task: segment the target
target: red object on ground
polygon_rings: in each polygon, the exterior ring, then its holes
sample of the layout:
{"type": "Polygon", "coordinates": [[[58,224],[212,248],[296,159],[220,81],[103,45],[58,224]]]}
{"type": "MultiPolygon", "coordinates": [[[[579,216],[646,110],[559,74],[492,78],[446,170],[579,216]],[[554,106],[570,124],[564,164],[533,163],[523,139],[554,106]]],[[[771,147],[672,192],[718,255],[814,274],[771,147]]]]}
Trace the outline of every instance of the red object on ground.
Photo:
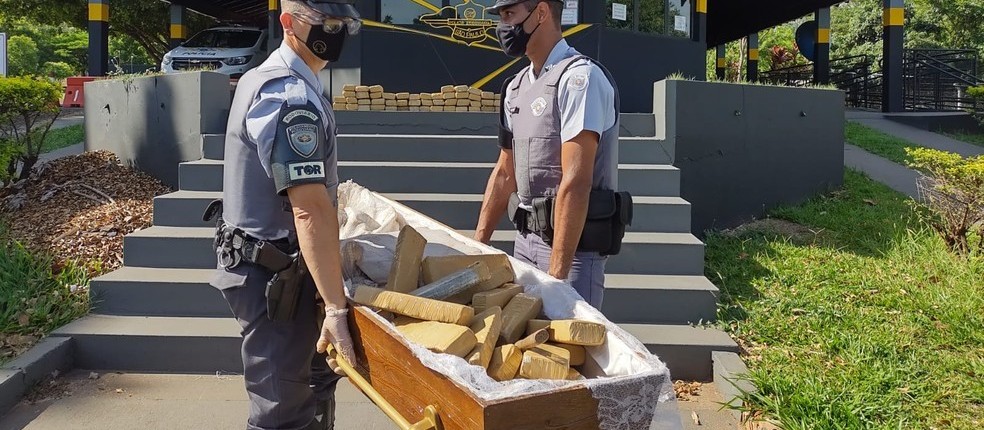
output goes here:
{"type": "Polygon", "coordinates": [[[62,107],[84,107],[84,84],[101,78],[98,77],[80,76],[67,78],[66,91],[65,96],[62,102],[62,107]]]}

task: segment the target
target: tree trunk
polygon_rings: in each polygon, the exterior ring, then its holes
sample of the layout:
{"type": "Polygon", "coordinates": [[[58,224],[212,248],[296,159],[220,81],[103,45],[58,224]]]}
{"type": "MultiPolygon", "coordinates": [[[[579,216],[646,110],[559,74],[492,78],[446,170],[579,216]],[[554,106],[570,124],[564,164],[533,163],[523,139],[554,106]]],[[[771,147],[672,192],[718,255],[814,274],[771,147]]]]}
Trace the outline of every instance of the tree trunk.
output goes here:
{"type": "Polygon", "coordinates": [[[22,166],[21,171],[18,180],[22,180],[27,179],[30,175],[33,168],[39,160],[39,156],[21,156],[22,166]]]}

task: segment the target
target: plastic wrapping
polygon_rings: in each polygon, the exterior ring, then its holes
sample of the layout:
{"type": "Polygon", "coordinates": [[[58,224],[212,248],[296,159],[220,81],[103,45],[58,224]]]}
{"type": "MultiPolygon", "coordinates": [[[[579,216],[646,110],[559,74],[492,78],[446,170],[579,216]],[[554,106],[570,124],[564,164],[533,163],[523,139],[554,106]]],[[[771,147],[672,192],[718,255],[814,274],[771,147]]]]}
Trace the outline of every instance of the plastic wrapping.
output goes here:
{"type": "MultiPolygon", "coordinates": [[[[539,297],[543,300],[543,313],[550,319],[577,319],[602,323],[608,328],[605,345],[585,348],[597,368],[585,368],[583,373],[589,378],[575,381],[517,380],[498,382],[489,377],[484,368],[468,364],[464,359],[452,355],[435,353],[402,339],[425,366],[444,375],[460,386],[466,387],[479,399],[490,401],[545,393],[577,385],[585,386],[599,402],[598,414],[602,429],[630,430],[656,428],[676,428],[680,426],[672,385],[667,367],[639,341],[603,316],[600,312],[582,300],[573,288],[526,263],[509,257],[516,275],[516,283],[524,286],[526,293],[539,297]]],[[[361,225],[344,225],[342,231],[355,235],[342,237],[344,243],[359,243],[367,233],[376,238],[386,236],[393,240],[372,240],[373,246],[388,247],[390,257],[395,246],[395,235],[404,223],[409,223],[429,241],[424,256],[439,255],[502,253],[497,250],[464,237],[448,227],[392,201],[350,182],[339,186],[340,205],[361,216],[347,217],[346,223],[358,223],[375,215],[371,211],[379,210],[387,223],[372,222],[361,225]]],[[[358,284],[360,274],[356,273],[350,284],[358,284]]],[[[380,322],[393,327],[387,320],[378,317],[380,322]]],[[[343,260],[358,259],[343,255],[343,260]]]]}

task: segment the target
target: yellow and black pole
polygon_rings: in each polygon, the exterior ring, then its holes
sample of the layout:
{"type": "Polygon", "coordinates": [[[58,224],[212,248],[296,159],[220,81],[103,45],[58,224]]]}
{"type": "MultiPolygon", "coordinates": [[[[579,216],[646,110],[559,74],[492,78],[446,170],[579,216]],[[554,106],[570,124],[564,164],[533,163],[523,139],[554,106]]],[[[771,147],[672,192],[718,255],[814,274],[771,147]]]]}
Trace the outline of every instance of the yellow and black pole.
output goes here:
{"type": "Polygon", "coordinates": [[[726,79],[727,62],[726,53],[726,45],[723,44],[716,47],[716,75],[718,80],[723,81],[726,79]]]}
{"type": "Polygon", "coordinates": [[[109,53],[109,41],[108,37],[109,29],[109,0],[88,0],[88,34],[89,38],[88,59],[88,76],[104,76],[108,73],[109,53]]]}
{"type": "Polygon", "coordinates": [[[883,87],[882,108],[883,112],[900,112],[904,110],[903,55],[904,43],[904,22],[905,18],[904,5],[904,0],[883,0],[884,9],[883,14],[883,87]]]}
{"type": "Polygon", "coordinates": [[[814,83],[822,85],[830,84],[830,33],[831,17],[829,8],[820,8],[815,14],[815,20],[817,24],[817,32],[815,40],[814,83]]]}
{"type": "Polygon", "coordinates": [[[695,0],[693,8],[693,19],[692,32],[691,36],[693,41],[706,43],[707,39],[707,4],[708,0],[695,0]]]}
{"type": "Polygon", "coordinates": [[[758,33],[754,33],[747,36],[747,82],[758,82],[759,48],[759,37],[758,33]]]}
{"type": "Polygon", "coordinates": [[[268,52],[272,52],[278,48],[283,38],[282,28],[280,24],[280,0],[268,0],[268,39],[267,37],[268,52]]]}
{"type": "Polygon", "coordinates": [[[185,6],[172,3],[170,6],[170,47],[173,49],[177,47],[187,39],[188,35],[188,31],[185,18],[186,18],[186,10],[185,6]]]}

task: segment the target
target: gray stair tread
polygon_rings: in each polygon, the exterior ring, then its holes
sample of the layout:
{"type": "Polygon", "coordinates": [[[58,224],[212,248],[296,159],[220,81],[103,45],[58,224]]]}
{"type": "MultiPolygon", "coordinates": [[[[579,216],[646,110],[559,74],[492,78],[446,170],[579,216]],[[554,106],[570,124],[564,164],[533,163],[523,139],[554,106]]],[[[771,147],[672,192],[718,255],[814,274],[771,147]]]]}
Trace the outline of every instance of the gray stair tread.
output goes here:
{"type": "Polygon", "coordinates": [[[220,160],[204,159],[190,161],[181,163],[179,164],[192,165],[223,165],[225,160],[220,160]]]}
{"type": "Polygon", "coordinates": [[[53,332],[52,336],[79,336],[84,335],[178,337],[190,336],[197,337],[217,337],[240,338],[241,327],[234,318],[161,317],[127,316],[118,316],[91,314],[66,325],[53,332]]]}
{"type": "Polygon", "coordinates": [[[716,329],[695,327],[684,325],[621,324],[620,324],[619,326],[647,345],[688,346],[703,346],[720,347],[724,350],[737,350],[737,345],[727,333],[716,329]]]}
{"type": "Polygon", "coordinates": [[[688,276],[654,275],[618,274],[605,274],[605,288],[610,289],[614,288],[621,289],[637,289],[641,290],[650,289],[677,290],[687,290],[717,292],[720,289],[704,276],[688,276]]]}
{"type": "MultiPolygon", "coordinates": [[[[704,245],[699,239],[690,233],[670,233],[648,232],[626,232],[622,243],[638,243],[642,244],[659,243],[671,244],[694,245],[704,245]]],[[[515,239],[516,235],[516,231],[510,231],[500,230],[493,233],[492,237],[492,241],[511,241],[515,239]]],[[[468,237],[474,237],[474,230],[459,230],[459,233],[468,237]]]]}
{"type": "MultiPolygon", "coordinates": [[[[449,134],[439,135],[441,134],[383,134],[351,133],[342,133],[337,135],[338,138],[402,138],[425,139],[460,140],[498,140],[498,135],[471,135],[449,134]]],[[[659,141],[656,137],[636,136],[620,136],[619,141],[659,141]]]]}
{"type": "MultiPolygon", "coordinates": [[[[453,194],[431,193],[381,193],[383,196],[395,201],[455,201],[482,202],[484,195],[480,194],[453,194]]],[[[646,196],[632,196],[633,204],[648,204],[689,205],[689,202],[680,197],[646,196]]]]}
{"type": "Polygon", "coordinates": [[[222,197],[222,192],[216,191],[201,191],[180,190],[170,193],[158,196],[155,198],[170,199],[185,199],[183,198],[192,199],[217,199],[222,197]]]}
{"type": "MultiPolygon", "coordinates": [[[[413,162],[373,161],[338,161],[339,166],[350,167],[402,167],[425,168],[493,168],[495,163],[453,162],[413,162]]],[[[663,164],[618,164],[619,170],[645,170],[668,171],[677,171],[679,169],[671,165],[663,164]]],[[[204,160],[212,162],[210,164],[221,164],[221,162],[213,162],[215,160],[204,160]]],[[[198,161],[190,163],[200,163],[198,161]]]]}
{"type": "Polygon", "coordinates": [[[153,226],[148,228],[130,233],[128,237],[166,238],[193,238],[210,237],[214,236],[215,231],[215,227],[181,227],[159,226],[153,226]]]}
{"type": "Polygon", "coordinates": [[[98,281],[157,282],[180,283],[192,283],[197,284],[209,282],[214,273],[214,269],[184,269],[162,268],[128,267],[124,267],[96,278],[94,281],[98,281]]]}

